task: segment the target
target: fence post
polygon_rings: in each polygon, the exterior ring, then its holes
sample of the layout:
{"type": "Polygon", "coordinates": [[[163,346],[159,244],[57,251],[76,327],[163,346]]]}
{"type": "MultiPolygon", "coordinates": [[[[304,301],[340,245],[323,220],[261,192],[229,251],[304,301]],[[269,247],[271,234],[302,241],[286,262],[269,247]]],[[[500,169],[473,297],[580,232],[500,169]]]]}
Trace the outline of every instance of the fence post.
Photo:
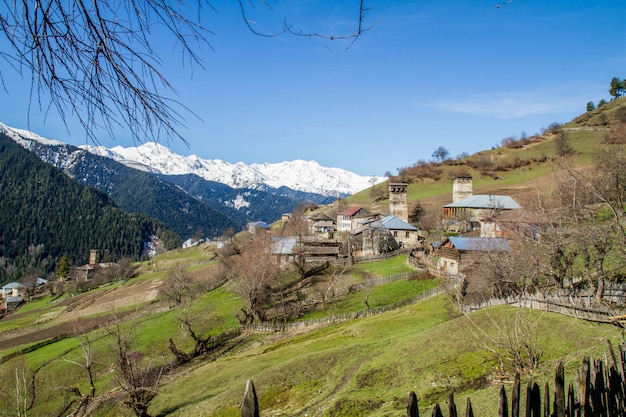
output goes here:
{"type": "Polygon", "coordinates": [[[514,379],[512,394],[511,405],[511,417],[519,417],[520,407],[520,376],[519,372],[516,372],[514,379]]]}
{"type": "Polygon", "coordinates": [[[574,388],[572,383],[570,383],[568,387],[567,403],[566,412],[566,416],[569,417],[575,417],[577,413],[576,401],[574,393],[574,388]]]}
{"type": "Polygon", "coordinates": [[[554,395],[554,399],[553,412],[555,417],[565,417],[565,396],[564,367],[562,361],[558,361],[557,365],[555,378],[554,395]]]}
{"type": "Polygon", "coordinates": [[[549,386],[547,382],[546,382],[544,386],[543,411],[543,416],[546,417],[551,417],[550,412],[550,395],[549,386]]]}
{"type": "Polygon", "coordinates": [[[407,417],[419,417],[418,401],[415,392],[411,391],[409,394],[409,399],[407,407],[407,417]]]}
{"type": "Polygon", "coordinates": [[[591,417],[593,414],[591,406],[591,400],[592,392],[591,388],[590,367],[590,360],[587,356],[583,360],[582,374],[580,392],[581,409],[583,417],[591,417]]]}
{"type": "Polygon", "coordinates": [[[450,393],[449,396],[449,417],[457,417],[457,411],[456,406],[454,401],[454,397],[453,393],[450,393]]]}
{"type": "Polygon", "coordinates": [[[501,385],[501,387],[499,397],[499,404],[498,417],[508,417],[508,402],[504,385],[501,385]]]}
{"type": "Polygon", "coordinates": [[[526,417],[540,417],[541,403],[541,399],[539,386],[535,383],[530,380],[529,379],[527,387],[526,410],[526,417]]]}
{"type": "Polygon", "coordinates": [[[594,370],[595,378],[593,386],[592,408],[595,414],[603,416],[606,415],[605,388],[604,374],[603,365],[601,360],[594,360],[594,370]]]}
{"type": "Polygon", "coordinates": [[[466,417],[474,417],[473,409],[472,407],[470,398],[468,396],[466,404],[466,417]]]}
{"type": "Polygon", "coordinates": [[[241,417],[259,417],[259,412],[258,401],[255,389],[252,380],[248,380],[246,383],[243,402],[241,408],[241,417]]]}
{"type": "Polygon", "coordinates": [[[443,417],[443,415],[440,408],[439,404],[437,403],[433,409],[432,413],[432,417],[443,417]]]}

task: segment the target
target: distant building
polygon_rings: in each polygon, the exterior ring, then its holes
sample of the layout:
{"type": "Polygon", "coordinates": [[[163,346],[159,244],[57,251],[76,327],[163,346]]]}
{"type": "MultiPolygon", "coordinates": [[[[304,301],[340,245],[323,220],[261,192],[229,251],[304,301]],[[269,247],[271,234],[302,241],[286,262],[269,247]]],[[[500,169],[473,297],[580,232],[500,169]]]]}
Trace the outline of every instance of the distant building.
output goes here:
{"type": "Polygon", "coordinates": [[[20,296],[23,291],[24,291],[25,287],[22,283],[16,282],[11,282],[1,287],[0,291],[0,295],[4,298],[11,297],[16,297],[20,296]]]}
{"type": "Polygon", "coordinates": [[[337,216],[337,230],[341,232],[351,230],[357,227],[356,222],[369,214],[364,208],[360,207],[350,207],[341,212],[337,216]]]}
{"type": "Polygon", "coordinates": [[[497,238],[460,237],[448,237],[446,240],[437,245],[437,248],[433,248],[438,257],[437,264],[437,269],[452,275],[456,275],[475,261],[477,254],[488,252],[492,252],[511,251],[511,247],[505,239],[497,238]]]}
{"type": "Polygon", "coordinates": [[[247,228],[250,233],[256,233],[259,231],[272,229],[270,225],[262,221],[258,221],[256,222],[250,222],[247,224],[247,228]]]}
{"type": "Polygon", "coordinates": [[[100,262],[100,255],[98,250],[90,250],[89,261],[87,264],[81,266],[75,267],[71,267],[69,273],[70,279],[76,281],[86,281],[91,279],[97,270],[109,268],[118,264],[111,262],[100,262]]]}
{"type": "Polygon", "coordinates": [[[329,239],[334,237],[334,232],[337,230],[335,221],[329,216],[321,212],[311,215],[308,220],[310,225],[310,229],[312,233],[316,235],[320,235],[329,239]]]}
{"type": "Polygon", "coordinates": [[[314,236],[305,236],[301,237],[295,236],[289,236],[285,237],[279,236],[273,236],[271,239],[271,252],[277,259],[278,264],[282,267],[286,267],[292,264],[296,259],[304,257],[306,264],[317,265],[327,262],[332,262],[340,256],[341,248],[341,242],[327,239],[319,239],[314,236]]]}
{"type": "Polygon", "coordinates": [[[512,210],[518,210],[522,208],[518,203],[509,196],[495,195],[473,195],[444,206],[444,216],[449,226],[452,225],[457,232],[465,232],[475,230],[481,230],[481,237],[495,237],[495,233],[496,227],[494,223],[498,215],[504,212],[512,210]]]}
{"type": "Polygon", "coordinates": [[[390,214],[396,217],[405,222],[408,222],[408,212],[407,193],[408,183],[389,183],[389,210],[390,214]]]}
{"type": "Polygon", "coordinates": [[[394,251],[404,248],[414,248],[421,245],[421,239],[417,228],[392,215],[389,215],[378,220],[369,222],[366,224],[351,231],[350,232],[353,237],[351,240],[351,246],[356,252],[357,256],[377,255],[394,251]]]}

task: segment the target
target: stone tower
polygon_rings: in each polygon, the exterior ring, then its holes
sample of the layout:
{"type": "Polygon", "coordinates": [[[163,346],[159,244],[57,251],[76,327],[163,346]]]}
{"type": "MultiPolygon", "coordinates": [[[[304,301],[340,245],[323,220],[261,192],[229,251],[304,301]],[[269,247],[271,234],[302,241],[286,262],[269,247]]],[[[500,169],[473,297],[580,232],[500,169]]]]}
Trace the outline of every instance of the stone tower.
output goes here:
{"type": "Polygon", "coordinates": [[[389,208],[390,214],[395,216],[403,221],[408,222],[408,212],[407,195],[407,191],[408,183],[389,183],[389,208]]]}
{"type": "Polygon", "coordinates": [[[458,177],[454,179],[453,186],[453,194],[452,203],[462,200],[473,195],[473,186],[472,177],[458,177]]]}
{"type": "Polygon", "coordinates": [[[99,264],[99,251],[97,250],[91,250],[90,253],[89,260],[89,264],[93,266],[99,264]]]}

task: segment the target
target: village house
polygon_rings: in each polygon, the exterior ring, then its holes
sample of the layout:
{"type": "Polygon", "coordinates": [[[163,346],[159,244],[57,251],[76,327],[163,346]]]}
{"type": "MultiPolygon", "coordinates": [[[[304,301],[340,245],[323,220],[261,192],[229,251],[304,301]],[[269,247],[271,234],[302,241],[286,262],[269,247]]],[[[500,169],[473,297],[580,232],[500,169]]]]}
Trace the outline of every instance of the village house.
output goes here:
{"type": "Polygon", "coordinates": [[[356,251],[357,256],[377,255],[405,248],[414,248],[423,244],[419,234],[419,229],[392,215],[388,215],[379,220],[371,221],[364,225],[351,231],[351,245],[356,251]]]}
{"type": "Polygon", "coordinates": [[[312,215],[309,219],[311,233],[328,239],[332,239],[337,228],[334,220],[329,216],[321,212],[312,215]]]}
{"type": "Polygon", "coordinates": [[[460,232],[480,232],[480,237],[498,237],[498,227],[497,217],[501,214],[513,210],[518,210],[522,208],[516,201],[509,196],[503,195],[473,195],[472,190],[471,177],[456,178],[453,184],[453,202],[444,206],[444,217],[448,228],[453,231],[460,232]]]}
{"type": "Polygon", "coordinates": [[[76,267],[71,267],[69,273],[70,279],[79,282],[83,282],[92,279],[96,271],[109,268],[117,264],[110,262],[100,262],[100,252],[97,250],[91,250],[88,264],[76,267]]]}
{"type": "Polygon", "coordinates": [[[271,228],[271,226],[265,222],[261,221],[257,221],[255,222],[249,222],[247,225],[247,230],[251,233],[256,233],[260,231],[264,231],[272,229],[271,228]]]}
{"type": "Polygon", "coordinates": [[[0,295],[4,298],[11,297],[17,297],[21,296],[25,288],[24,284],[17,282],[11,282],[1,287],[0,291],[0,295]]]}
{"type": "Polygon", "coordinates": [[[473,264],[481,253],[490,252],[498,252],[503,251],[510,252],[511,248],[507,241],[501,238],[461,237],[454,237],[450,236],[441,242],[433,242],[431,255],[435,256],[437,269],[442,272],[452,275],[458,275],[462,270],[466,269],[473,264]]]}
{"type": "Polygon", "coordinates": [[[373,217],[378,216],[367,212],[364,208],[360,207],[350,207],[341,212],[337,216],[337,231],[342,232],[352,230],[356,228],[361,224],[368,221],[373,217]]]}

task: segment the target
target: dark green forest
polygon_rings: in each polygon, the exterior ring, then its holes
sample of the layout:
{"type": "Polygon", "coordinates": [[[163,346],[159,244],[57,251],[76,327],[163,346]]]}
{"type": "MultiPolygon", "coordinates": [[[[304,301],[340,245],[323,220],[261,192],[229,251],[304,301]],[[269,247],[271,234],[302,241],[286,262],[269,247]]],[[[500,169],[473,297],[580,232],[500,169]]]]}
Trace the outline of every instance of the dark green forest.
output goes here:
{"type": "Polygon", "coordinates": [[[113,261],[123,258],[139,259],[145,255],[146,244],[152,236],[157,236],[168,250],[181,244],[179,237],[156,220],[142,214],[128,214],[116,207],[107,195],[95,189],[76,183],[59,170],[43,162],[34,154],[24,149],[4,134],[0,134],[0,283],[6,283],[33,274],[47,275],[53,272],[60,258],[65,254],[72,266],[86,264],[90,249],[98,249],[113,261]]]}
{"type": "MultiPolygon", "coordinates": [[[[208,204],[193,197],[175,185],[165,181],[149,173],[128,167],[111,159],[99,156],[84,151],[76,154],[80,156],[65,171],[77,181],[85,185],[92,186],[109,195],[118,207],[129,213],[141,213],[161,221],[184,240],[198,233],[203,236],[212,237],[221,235],[226,229],[232,228],[238,230],[243,228],[246,221],[241,217],[229,216],[208,204]]],[[[45,144],[42,149],[48,149],[45,144]]]]}

